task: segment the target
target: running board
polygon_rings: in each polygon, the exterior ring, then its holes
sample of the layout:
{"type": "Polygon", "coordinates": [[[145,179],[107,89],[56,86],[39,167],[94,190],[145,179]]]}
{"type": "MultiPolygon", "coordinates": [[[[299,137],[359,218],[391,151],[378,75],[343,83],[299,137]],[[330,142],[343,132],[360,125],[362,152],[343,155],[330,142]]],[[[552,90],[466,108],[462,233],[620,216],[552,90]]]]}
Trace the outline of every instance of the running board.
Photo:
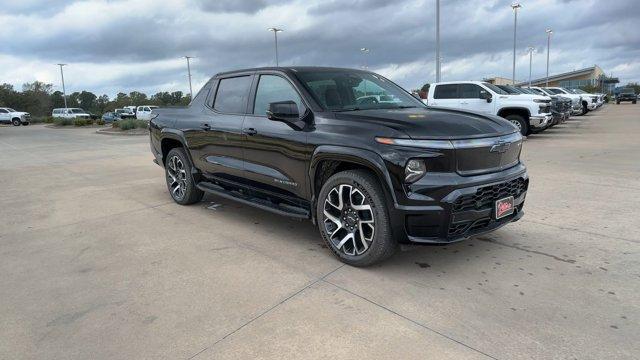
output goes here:
{"type": "Polygon", "coordinates": [[[285,204],[280,204],[258,197],[245,194],[239,191],[231,191],[213,183],[209,182],[201,182],[197,184],[197,188],[205,192],[220,196],[232,200],[278,214],[291,217],[308,219],[311,217],[309,211],[301,207],[285,204]]]}

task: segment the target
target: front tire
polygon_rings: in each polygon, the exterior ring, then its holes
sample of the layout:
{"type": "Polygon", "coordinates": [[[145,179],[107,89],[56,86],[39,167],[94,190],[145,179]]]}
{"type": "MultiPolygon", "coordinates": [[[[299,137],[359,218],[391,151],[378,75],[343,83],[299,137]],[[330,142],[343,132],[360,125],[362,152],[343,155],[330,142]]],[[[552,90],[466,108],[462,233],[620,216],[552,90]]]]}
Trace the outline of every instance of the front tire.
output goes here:
{"type": "Polygon", "coordinates": [[[316,210],[319,230],[326,244],[341,261],[352,266],[362,267],[369,266],[382,261],[394,254],[397,248],[397,243],[392,236],[389,217],[383,190],[376,177],[364,170],[348,170],[333,175],[325,182],[319,194],[316,210]]]}
{"type": "Polygon", "coordinates": [[[583,109],[582,111],[582,115],[586,115],[589,111],[586,103],[583,103],[582,105],[583,109]]]}
{"type": "Polygon", "coordinates": [[[200,201],[204,195],[204,192],[197,188],[191,172],[192,169],[191,164],[185,152],[182,148],[174,148],[167,154],[165,162],[165,175],[168,189],[171,196],[176,203],[183,205],[189,205],[200,201]]]}
{"type": "Polygon", "coordinates": [[[524,136],[528,135],[530,131],[528,123],[522,116],[515,114],[510,114],[512,115],[508,115],[504,118],[506,119],[517,127],[520,131],[523,136],[524,136]]]}
{"type": "Polygon", "coordinates": [[[15,126],[20,126],[21,124],[21,120],[19,119],[12,119],[12,125],[15,126]]]}

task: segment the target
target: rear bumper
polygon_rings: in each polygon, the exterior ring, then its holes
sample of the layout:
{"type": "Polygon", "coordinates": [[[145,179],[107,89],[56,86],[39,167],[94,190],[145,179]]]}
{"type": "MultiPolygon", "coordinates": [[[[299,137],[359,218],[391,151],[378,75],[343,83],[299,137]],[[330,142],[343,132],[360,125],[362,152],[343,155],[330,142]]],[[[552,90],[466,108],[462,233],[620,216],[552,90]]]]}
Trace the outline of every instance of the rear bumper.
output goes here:
{"type": "MultiPolygon", "coordinates": [[[[529,182],[528,175],[524,166],[520,164],[512,168],[498,173],[471,177],[460,177],[460,182],[453,186],[447,187],[450,191],[439,201],[429,198],[424,201],[424,206],[417,205],[403,206],[396,205],[390,214],[394,236],[402,243],[417,244],[446,244],[463,240],[473,236],[489,232],[520,219],[524,214],[523,209],[529,182]],[[506,217],[499,219],[495,219],[495,201],[510,196],[514,196],[514,213],[506,217]]],[[[441,193],[443,189],[436,189],[433,193],[441,193]]]]}

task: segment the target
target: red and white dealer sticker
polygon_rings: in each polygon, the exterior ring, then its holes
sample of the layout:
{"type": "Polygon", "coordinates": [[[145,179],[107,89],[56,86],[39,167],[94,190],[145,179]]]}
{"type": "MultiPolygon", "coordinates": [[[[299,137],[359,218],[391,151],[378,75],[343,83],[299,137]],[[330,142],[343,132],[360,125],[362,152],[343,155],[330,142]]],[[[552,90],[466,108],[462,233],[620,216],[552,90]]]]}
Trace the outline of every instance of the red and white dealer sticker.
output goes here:
{"type": "Polygon", "coordinates": [[[514,211],[514,196],[509,197],[505,198],[495,201],[495,210],[496,220],[512,214],[514,211]]]}

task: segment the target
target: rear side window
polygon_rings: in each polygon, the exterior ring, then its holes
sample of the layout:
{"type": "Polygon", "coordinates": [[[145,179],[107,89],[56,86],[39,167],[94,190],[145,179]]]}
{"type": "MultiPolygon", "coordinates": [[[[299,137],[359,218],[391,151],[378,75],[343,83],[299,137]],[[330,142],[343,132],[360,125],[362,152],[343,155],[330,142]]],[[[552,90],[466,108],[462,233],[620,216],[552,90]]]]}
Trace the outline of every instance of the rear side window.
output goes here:
{"type": "Polygon", "coordinates": [[[451,99],[458,98],[458,85],[456,84],[447,84],[443,85],[436,85],[436,87],[434,93],[434,98],[437,99],[451,99]]]}
{"type": "Polygon", "coordinates": [[[246,109],[247,100],[252,79],[251,76],[240,76],[231,78],[221,79],[218,86],[213,108],[218,111],[224,113],[244,113],[246,109]]]}
{"type": "Polygon", "coordinates": [[[0,109],[0,113],[8,113],[8,111],[4,109],[0,109]]]}

